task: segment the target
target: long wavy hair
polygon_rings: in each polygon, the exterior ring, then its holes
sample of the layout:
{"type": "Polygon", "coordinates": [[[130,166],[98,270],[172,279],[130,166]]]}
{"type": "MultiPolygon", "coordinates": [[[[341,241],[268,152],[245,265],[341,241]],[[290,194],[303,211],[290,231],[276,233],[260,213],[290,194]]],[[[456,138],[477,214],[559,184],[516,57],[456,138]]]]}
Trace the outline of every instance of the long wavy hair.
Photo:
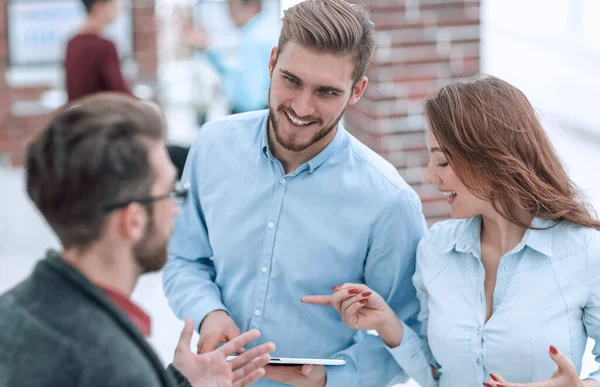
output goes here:
{"type": "Polygon", "coordinates": [[[521,208],[532,215],[558,223],[564,220],[600,230],[600,224],[593,209],[587,204],[565,171],[534,110],[526,96],[518,89],[505,81],[492,76],[482,76],[443,87],[428,97],[424,105],[425,116],[429,127],[458,177],[473,194],[482,199],[490,201],[497,212],[513,223],[530,228],[517,214],[521,208]]]}

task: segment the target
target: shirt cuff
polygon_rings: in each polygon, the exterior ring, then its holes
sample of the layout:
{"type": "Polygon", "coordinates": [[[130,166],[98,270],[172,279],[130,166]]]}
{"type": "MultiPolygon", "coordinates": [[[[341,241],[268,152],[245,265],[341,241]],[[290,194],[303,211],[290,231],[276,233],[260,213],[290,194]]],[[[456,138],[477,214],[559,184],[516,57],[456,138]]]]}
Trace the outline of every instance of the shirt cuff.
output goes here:
{"type": "Polygon", "coordinates": [[[192,311],[191,316],[194,322],[195,331],[198,332],[203,321],[207,316],[209,314],[213,312],[213,311],[222,310],[229,313],[225,306],[219,301],[212,301],[208,301],[202,302],[202,305],[196,308],[192,311]]]}
{"type": "Polygon", "coordinates": [[[169,364],[169,365],[166,370],[175,380],[177,386],[180,387],[192,387],[190,383],[187,379],[173,364],[169,364]]]}
{"type": "Polygon", "coordinates": [[[348,387],[358,387],[358,376],[356,371],[352,364],[347,360],[347,362],[345,365],[337,366],[325,366],[327,377],[327,379],[325,387],[337,387],[341,386],[348,387]],[[352,369],[347,369],[350,367],[352,369]]]}
{"type": "Polygon", "coordinates": [[[421,339],[416,332],[409,327],[403,322],[402,322],[404,330],[404,336],[399,346],[392,348],[383,343],[385,347],[394,358],[401,368],[408,372],[410,374],[415,371],[422,369],[424,365],[428,366],[431,363],[423,351],[421,345],[421,339]]]}

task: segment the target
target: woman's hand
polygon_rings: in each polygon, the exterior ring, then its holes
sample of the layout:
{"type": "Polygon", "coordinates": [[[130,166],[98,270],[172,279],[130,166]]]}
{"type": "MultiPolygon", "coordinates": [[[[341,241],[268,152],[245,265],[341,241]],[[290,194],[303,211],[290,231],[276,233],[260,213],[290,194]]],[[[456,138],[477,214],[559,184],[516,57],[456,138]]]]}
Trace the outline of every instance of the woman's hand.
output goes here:
{"type": "Polygon", "coordinates": [[[301,298],[302,302],[311,304],[320,305],[333,306],[340,315],[344,323],[350,328],[360,330],[376,330],[388,346],[393,347],[400,345],[403,335],[403,331],[402,324],[393,311],[381,296],[363,284],[356,284],[348,283],[343,285],[333,286],[334,294],[330,295],[305,296],[301,298]]]}
{"type": "Polygon", "coordinates": [[[581,387],[599,385],[596,381],[585,382],[580,379],[574,364],[571,360],[566,357],[553,346],[551,346],[549,352],[551,359],[557,364],[558,368],[551,377],[550,379],[536,382],[521,384],[523,383],[512,383],[508,382],[501,376],[497,374],[490,374],[491,379],[482,384],[487,387],[581,387]]]}

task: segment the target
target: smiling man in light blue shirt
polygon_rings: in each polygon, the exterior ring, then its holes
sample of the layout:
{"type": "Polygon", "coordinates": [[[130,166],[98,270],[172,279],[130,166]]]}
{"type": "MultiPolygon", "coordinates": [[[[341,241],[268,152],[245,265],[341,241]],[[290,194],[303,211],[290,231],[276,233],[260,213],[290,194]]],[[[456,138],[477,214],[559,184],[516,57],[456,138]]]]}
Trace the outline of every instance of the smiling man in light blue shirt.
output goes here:
{"type": "Polygon", "coordinates": [[[170,259],[164,271],[164,287],[171,306],[179,318],[192,317],[200,333],[199,351],[204,352],[228,340],[242,330],[260,328],[263,340],[274,341],[277,347],[275,355],[287,357],[332,357],[347,360],[345,366],[285,367],[268,367],[266,378],[258,382],[259,386],[340,387],[365,386],[379,387],[407,379],[379,338],[345,327],[334,309],[302,304],[299,299],[304,295],[331,290],[331,285],[352,282],[365,283],[381,294],[407,324],[417,329],[418,302],[411,278],[414,273],[416,248],[426,228],[419,198],[401,178],[395,168],[348,133],[339,122],[347,106],[358,102],[367,84],[365,73],[374,49],[373,26],[363,8],[337,0],[308,0],[286,10],[278,49],[273,50],[269,61],[270,85],[270,109],[223,118],[205,125],[192,147],[182,180],[190,183],[190,198],[182,209],[170,246],[170,259]]]}

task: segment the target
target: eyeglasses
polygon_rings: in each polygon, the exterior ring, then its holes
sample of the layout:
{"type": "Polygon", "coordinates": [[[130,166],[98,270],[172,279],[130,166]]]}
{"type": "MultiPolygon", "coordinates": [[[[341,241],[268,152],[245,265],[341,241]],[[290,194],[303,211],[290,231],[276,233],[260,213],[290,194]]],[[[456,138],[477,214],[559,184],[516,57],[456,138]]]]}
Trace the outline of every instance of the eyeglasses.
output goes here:
{"type": "Polygon", "coordinates": [[[170,193],[164,195],[147,197],[130,199],[128,200],[105,205],[104,208],[104,212],[107,213],[119,208],[125,207],[131,203],[150,204],[156,201],[162,200],[170,198],[176,201],[178,205],[183,205],[188,196],[189,190],[189,183],[181,184],[178,182],[170,193]]]}

